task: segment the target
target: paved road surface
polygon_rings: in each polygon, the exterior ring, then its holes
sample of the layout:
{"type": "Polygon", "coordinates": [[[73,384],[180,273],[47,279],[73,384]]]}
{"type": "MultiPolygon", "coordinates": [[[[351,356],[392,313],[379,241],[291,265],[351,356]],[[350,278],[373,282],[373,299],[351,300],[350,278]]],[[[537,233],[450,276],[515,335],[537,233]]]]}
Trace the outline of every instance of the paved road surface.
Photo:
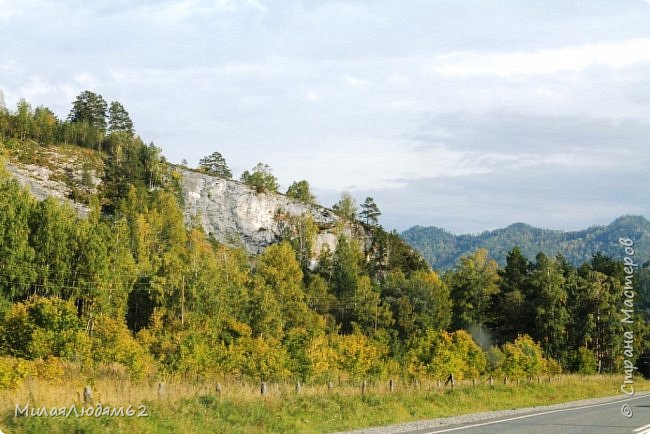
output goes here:
{"type": "Polygon", "coordinates": [[[616,401],[561,409],[533,412],[516,416],[486,420],[480,422],[434,428],[406,431],[407,434],[436,434],[440,433],[461,434],[628,434],[650,434],[650,394],[632,398],[622,398],[616,401]],[[623,404],[628,404],[633,414],[631,418],[626,417],[621,414],[621,408],[623,404]]]}

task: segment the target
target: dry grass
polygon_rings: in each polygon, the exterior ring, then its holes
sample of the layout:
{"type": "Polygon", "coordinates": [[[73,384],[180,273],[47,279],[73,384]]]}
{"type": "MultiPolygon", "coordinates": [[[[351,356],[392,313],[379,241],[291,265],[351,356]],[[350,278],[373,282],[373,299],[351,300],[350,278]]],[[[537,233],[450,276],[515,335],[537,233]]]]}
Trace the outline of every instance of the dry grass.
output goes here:
{"type": "MultiPolygon", "coordinates": [[[[81,376],[69,372],[61,382],[28,379],[15,390],[0,391],[0,427],[11,432],[137,432],[141,433],[196,432],[250,433],[257,432],[327,432],[483,411],[547,404],[611,395],[620,395],[621,376],[589,376],[569,375],[544,377],[511,381],[505,386],[503,378],[495,379],[494,388],[487,385],[487,378],[483,378],[475,387],[470,380],[457,383],[454,391],[432,380],[421,380],[418,384],[397,381],[395,393],[389,393],[388,382],[369,383],[364,396],[358,384],[335,384],[331,391],[326,385],[304,385],[297,396],[294,384],[268,384],[268,394],[261,396],[258,384],[222,380],[222,394],[218,395],[215,381],[169,380],[164,383],[164,396],[158,397],[159,381],[153,381],[135,384],[118,375],[98,378],[93,381],[93,403],[118,408],[146,404],[150,414],[149,418],[13,418],[15,406],[29,404],[33,407],[83,406],[82,393],[85,382],[81,376]]],[[[650,390],[650,382],[635,378],[636,390],[650,390]]]]}

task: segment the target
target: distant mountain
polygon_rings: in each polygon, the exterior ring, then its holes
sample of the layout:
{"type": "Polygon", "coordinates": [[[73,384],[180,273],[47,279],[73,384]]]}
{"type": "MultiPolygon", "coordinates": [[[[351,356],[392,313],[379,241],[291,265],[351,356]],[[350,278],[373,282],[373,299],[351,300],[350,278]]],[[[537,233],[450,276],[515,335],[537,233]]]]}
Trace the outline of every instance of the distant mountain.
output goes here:
{"type": "Polygon", "coordinates": [[[621,216],[607,226],[594,226],[581,231],[569,232],[536,228],[523,223],[516,223],[504,228],[473,235],[469,234],[457,235],[436,227],[426,227],[416,226],[404,231],[401,235],[406,242],[422,253],[431,266],[437,269],[448,269],[453,267],[461,257],[479,248],[486,248],[494,259],[503,267],[508,252],[518,245],[523,254],[533,261],[539,251],[553,257],[559,252],[572,263],[578,265],[590,260],[593,254],[601,252],[614,258],[621,258],[624,253],[617,240],[622,237],[630,238],[635,242],[636,258],[642,264],[650,259],[650,221],[641,216],[621,216]]]}

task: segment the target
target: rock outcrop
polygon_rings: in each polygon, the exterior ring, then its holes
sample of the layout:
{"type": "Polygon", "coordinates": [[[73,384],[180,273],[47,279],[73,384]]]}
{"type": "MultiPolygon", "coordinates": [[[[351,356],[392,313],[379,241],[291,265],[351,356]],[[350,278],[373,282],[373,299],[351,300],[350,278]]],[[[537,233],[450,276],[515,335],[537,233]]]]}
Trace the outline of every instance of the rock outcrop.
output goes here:
{"type": "Polygon", "coordinates": [[[330,210],[323,207],[307,204],[277,193],[258,193],[243,183],[182,169],[183,182],[182,186],[186,219],[198,219],[205,232],[222,242],[229,244],[242,245],[251,253],[258,253],[270,244],[279,241],[287,227],[287,218],[309,214],[319,229],[315,245],[316,253],[326,245],[332,250],[336,249],[337,233],[343,233],[349,236],[363,234],[362,228],[340,223],[339,217],[330,210]]]}
{"type": "MultiPolygon", "coordinates": [[[[326,246],[334,252],[340,234],[359,239],[366,244],[370,241],[361,225],[342,221],[332,210],[316,205],[307,204],[278,193],[258,193],[243,183],[185,169],[180,169],[182,176],[182,192],[184,204],[184,214],[187,222],[198,221],[206,233],[221,242],[235,246],[243,246],[250,254],[257,254],[270,244],[278,242],[291,228],[291,218],[307,215],[311,216],[318,229],[313,252],[315,256],[326,246]]],[[[61,170],[65,170],[69,175],[66,179],[78,185],[80,169],[74,160],[58,161],[54,169],[33,164],[6,163],[7,170],[40,201],[48,197],[54,197],[70,204],[81,217],[87,215],[88,207],[70,199],[71,186],[62,181],[61,170]]],[[[96,192],[100,182],[93,171],[92,178],[92,193],[96,192]]]]}
{"type": "Polygon", "coordinates": [[[87,215],[89,210],[87,206],[69,199],[70,189],[65,183],[52,179],[52,171],[45,167],[30,164],[24,165],[18,165],[6,163],[5,167],[10,174],[24,187],[28,189],[35,198],[39,200],[44,200],[49,197],[53,197],[69,204],[76,211],[78,215],[83,217],[87,215]]]}

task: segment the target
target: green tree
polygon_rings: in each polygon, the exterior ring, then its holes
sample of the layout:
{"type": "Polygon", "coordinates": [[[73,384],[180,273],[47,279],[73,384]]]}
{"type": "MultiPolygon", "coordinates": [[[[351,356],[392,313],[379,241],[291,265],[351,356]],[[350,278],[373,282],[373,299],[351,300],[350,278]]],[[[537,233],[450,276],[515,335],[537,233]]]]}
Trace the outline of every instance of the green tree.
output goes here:
{"type": "Polygon", "coordinates": [[[381,213],[373,198],[367,196],[363,204],[361,204],[362,211],[360,213],[360,217],[364,220],[367,225],[376,225],[378,222],[378,218],[381,214],[381,213]]]}
{"type": "Polygon", "coordinates": [[[228,179],[232,178],[232,173],[227,164],[225,159],[220,152],[214,152],[208,156],[201,158],[199,162],[199,169],[204,172],[213,175],[228,179]]]}
{"type": "Polygon", "coordinates": [[[18,133],[18,137],[20,141],[25,141],[30,133],[32,128],[33,116],[31,105],[27,103],[25,99],[21,99],[17,105],[17,110],[15,118],[17,123],[16,128],[18,133]]]}
{"type": "Polygon", "coordinates": [[[333,256],[331,278],[331,285],[336,296],[341,304],[342,308],[340,314],[336,316],[341,320],[345,316],[345,310],[354,303],[359,275],[361,270],[360,266],[361,260],[361,252],[354,243],[342,235],[338,240],[337,246],[333,256]]]}
{"type": "Polygon", "coordinates": [[[277,192],[279,187],[277,180],[272,174],[272,170],[268,164],[258,163],[250,173],[247,169],[241,176],[241,181],[253,188],[259,193],[264,192],[277,192]]]}
{"type": "Polygon", "coordinates": [[[489,318],[490,327],[498,344],[514,341],[519,334],[524,333],[529,334],[533,332],[535,314],[532,302],[533,292],[530,283],[530,276],[531,264],[517,246],[507,254],[505,269],[497,271],[500,277],[499,284],[500,291],[493,295],[489,318]]]}
{"type": "Polygon", "coordinates": [[[451,296],[454,301],[452,326],[457,329],[476,326],[481,330],[488,317],[491,297],[499,291],[498,283],[499,277],[497,273],[498,265],[493,259],[489,258],[487,250],[479,249],[469,255],[462,257],[453,271],[446,276],[451,292],[451,296]]]}
{"type": "Polygon", "coordinates": [[[73,106],[68,118],[71,122],[79,123],[86,122],[91,126],[100,130],[106,130],[106,124],[107,104],[101,95],[100,95],[87,90],[78,95],[73,104],[73,106]]]}
{"type": "Polygon", "coordinates": [[[311,193],[309,183],[305,180],[300,181],[295,181],[291,184],[286,192],[287,196],[298,200],[308,204],[315,204],[315,196],[311,193]]]}
{"type": "Polygon", "coordinates": [[[58,121],[55,115],[50,109],[40,106],[34,111],[33,124],[33,136],[41,145],[51,144],[55,141],[55,137],[58,121]]]}
{"type": "Polygon", "coordinates": [[[34,201],[26,190],[20,187],[17,181],[8,176],[0,159],[0,270],[0,291],[5,298],[12,301],[26,297],[30,292],[31,287],[36,278],[36,271],[33,263],[35,254],[34,250],[30,242],[30,217],[33,211],[34,201]]]}
{"type": "Polygon", "coordinates": [[[311,263],[314,252],[314,242],[318,233],[318,227],[309,213],[306,213],[299,216],[289,216],[286,227],[283,234],[283,238],[289,240],[295,251],[298,260],[304,272],[308,271],[312,264],[311,263]]]}
{"type": "Polygon", "coordinates": [[[108,126],[108,130],[110,134],[119,133],[123,133],[130,137],[134,135],[134,126],[129,114],[121,103],[113,100],[110,105],[108,112],[109,117],[108,126]]]}
{"type": "Polygon", "coordinates": [[[332,208],[335,213],[341,217],[351,221],[355,219],[357,214],[357,207],[356,202],[349,192],[344,192],[341,194],[341,198],[332,208]]]}
{"type": "Polygon", "coordinates": [[[449,290],[445,284],[435,272],[422,270],[414,272],[407,279],[403,272],[398,270],[391,273],[382,286],[382,296],[391,307],[400,338],[406,340],[418,331],[425,329],[444,330],[451,324],[451,302],[449,290]]]}
{"type": "Polygon", "coordinates": [[[565,355],[567,333],[566,329],[569,318],[567,308],[567,295],[565,287],[565,279],[557,262],[541,253],[537,255],[536,262],[531,273],[531,285],[532,291],[535,295],[533,301],[535,308],[535,317],[533,338],[540,342],[546,354],[550,357],[564,361],[565,355]]]}

